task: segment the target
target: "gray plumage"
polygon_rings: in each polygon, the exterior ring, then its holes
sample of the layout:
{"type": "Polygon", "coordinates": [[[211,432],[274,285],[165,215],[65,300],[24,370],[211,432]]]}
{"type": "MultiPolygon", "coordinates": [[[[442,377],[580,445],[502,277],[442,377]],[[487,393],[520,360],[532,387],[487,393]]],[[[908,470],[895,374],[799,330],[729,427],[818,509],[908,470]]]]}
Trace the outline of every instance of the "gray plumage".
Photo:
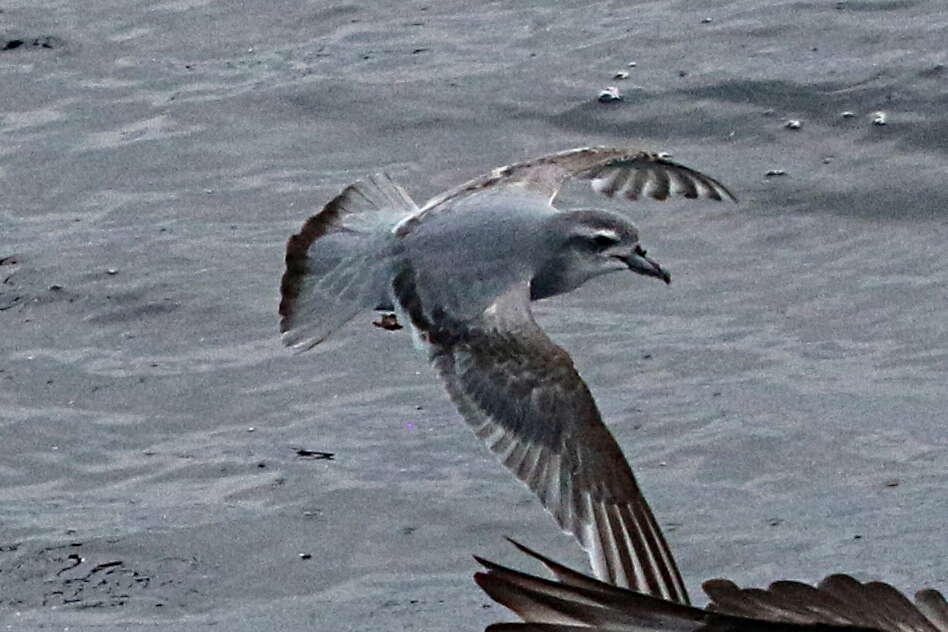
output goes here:
{"type": "Polygon", "coordinates": [[[597,578],[683,603],[689,600],[667,545],[625,459],[567,353],[550,340],[532,318],[530,301],[571,291],[595,276],[625,269],[669,282],[670,277],[640,246],[636,228],[624,217],[598,210],[561,211],[551,205],[563,181],[572,177],[590,180],[594,189],[608,196],[663,199],[678,193],[688,198],[734,199],[724,186],[709,177],[650,153],[619,149],[581,148],[503,167],[432,199],[420,208],[388,176],[378,175],[348,187],[288,241],[280,311],[284,343],[304,350],[315,345],[360,311],[391,305],[411,322],[461,415],[504,465],[532,490],[564,530],[573,534],[587,551],[597,578]]]}

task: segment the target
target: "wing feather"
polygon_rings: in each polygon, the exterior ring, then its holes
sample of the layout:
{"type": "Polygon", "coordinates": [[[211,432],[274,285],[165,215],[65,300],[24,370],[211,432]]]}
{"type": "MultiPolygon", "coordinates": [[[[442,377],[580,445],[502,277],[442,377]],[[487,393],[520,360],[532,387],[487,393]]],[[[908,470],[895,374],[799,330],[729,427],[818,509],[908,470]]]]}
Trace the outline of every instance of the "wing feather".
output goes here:
{"type": "Polygon", "coordinates": [[[685,603],[688,597],[671,554],[621,450],[603,422],[589,390],[576,371],[567,353],[548,339],[533,319],[529,309],[529,286],[522,282],[504,294],[474,322],[457,322],[438,309],[424,309],[414,287],[414,274],[408,267],[395,276],[394,290],[398,301],[429,346],[430,359],[461,415],[508,469],[535,493],[562,529],[574,535],[589,555],[597,575],[604,580],[685,603]],[[653,543],[642,542],[637,550],[626,538],[615,539],[612,534],[617,525],[627,532],[656,534],[653,543]]]}
{"type": "Polygon", "coordinates": [[[475,558],[487,571],[475,574],[475,581],[495,600],[517,613],[525,623],[521,624],[495,624],[487,629],[534,630],[552,632],[556,630],[597,630],[605,632],[660,630],[686,632],[696,631],[708,615],[702,610],[655,598],[599,581],[550,560],[520,544],[512,541],[521,550],[542,562],[555,575],[556,581],[529,575],[480,558],[475,558]]]}
{"type": "MultiPolygon", "coordinates": [[[[705,591],[712,600],[709,609],[721,613],[803,625],[820,624],[844,625],[895,632],[944,632],[936,616],[926,610],[924,597],[916,596],[916,604],[889,584],[878,582],[861,582],[848,575],[834,574],[825,578],[815,587],[796,581],[777,581],[765,589],[741,589],[728,580],[715,579],[704,583],[705,591]]],[[[941,598],[940,592],[929,591],[941,598]]]]}
{"type": "Polygon", "coordinates": [[[921,613],[941,632],[948,632],[948,603],[945,598],[939,591],[932,589],[925,589],[916,593],[915,597],[915,601],[921,613]]]}
{"type": "MultiPolygon", "coordinates": [[[[488,630],[551,632],[568,630],[578,632],[944,632],[948,605],[940,592],[929,588],[917,593],[915,604],[891,585],[879,582],[861,583],[849,576],[835,575],[828,577],[817,587],[793,581],[777,581],[767,589],[741,589],[728,580],[712,580],[704,585],[714,602],[704,610],[645,595],[599,581],[562,565],[512,540],[520,550],[543,563],[552,573],[556,581],[539,578],[476,557],[486,570],[475,574],[475,580],[493,599],[510,608],[521,617],[523,623],[493,624],[488,630]]],[[[612,523],[613,535],[621,540],[616,528],[625,529],[625,523],[612,523]]]]}

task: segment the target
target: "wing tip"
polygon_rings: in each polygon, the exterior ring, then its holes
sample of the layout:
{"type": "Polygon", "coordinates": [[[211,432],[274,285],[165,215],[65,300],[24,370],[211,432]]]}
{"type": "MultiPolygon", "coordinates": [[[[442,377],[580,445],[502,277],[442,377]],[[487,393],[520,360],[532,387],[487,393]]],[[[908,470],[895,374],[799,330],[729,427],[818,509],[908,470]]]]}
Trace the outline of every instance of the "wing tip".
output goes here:
{"type": "Polygon", "coordinates": [[[575,175],[590,180],[593,191],[611,198],[622,197],[630,201],[635,201],[647,198],[662,202],[677,196],[687,199],[709,199],[715,201],[730,200],[738,204],[738,198],[721,182],[697,170],[669,159],[666,153],[600,148],[596,148],[593,152],[608,154],[609,158],[575,175]]]}

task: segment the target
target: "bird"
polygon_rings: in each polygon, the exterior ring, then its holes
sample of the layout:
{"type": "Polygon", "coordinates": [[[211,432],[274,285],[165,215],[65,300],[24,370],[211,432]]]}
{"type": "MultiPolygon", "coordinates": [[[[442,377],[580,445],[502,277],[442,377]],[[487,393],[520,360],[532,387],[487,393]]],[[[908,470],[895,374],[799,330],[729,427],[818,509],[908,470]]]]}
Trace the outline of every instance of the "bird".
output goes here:
{"type": "Polygon", "coordinates": [[[385,173],[372,175],[345,188],[287,240],[279,310],[282,341],[300,351],[315,346],[360,312],[376,309],[393,310],[408,323],[463,419],[509,471],[529,487],[563,530],[573,535],[587,552],[595,575],[606,581],[687,604],[688,595],[660,529],[617,442],[604,423],[592,395],[566,351],[550,340],[533,318],[530,302],[567,293],[600,275],[624,270],[670,283],[670,274],[641,246],[637,228],[624,216],[598,209],[561,210],[552,205],[563,183],[572,178],[589,181],[594,191],[611,198],[664,200],[676,195],[691,199],[738,201],[720,181],[655,153],[628,148],[580,147],[501,167],[444,192],[420,206],[385,173]]]}
{"type": "Polygon", "coordinates": [[[475,574],[475,581],[493,599],[509,608],[522,618],[523,622],[491,624],[485,629],[489,632],[679,632],[948,632],[948,603],[940,591],[930,588],[917,591],[913,602],[890,584],[878,581],[862,582],[846,574],[831,574],[814,586],[802,582],[783,580],[772,583],[767,589],[739,588],[734,582],[724,579],[704,581],[702,587],[711,601],[704,609],[645,594],[600,581],[556,562],[511,539],[521,551],[538,560],[554,575],[554,581],[511,569],[476,556],[476,560],[486,569],[475,574]]]}

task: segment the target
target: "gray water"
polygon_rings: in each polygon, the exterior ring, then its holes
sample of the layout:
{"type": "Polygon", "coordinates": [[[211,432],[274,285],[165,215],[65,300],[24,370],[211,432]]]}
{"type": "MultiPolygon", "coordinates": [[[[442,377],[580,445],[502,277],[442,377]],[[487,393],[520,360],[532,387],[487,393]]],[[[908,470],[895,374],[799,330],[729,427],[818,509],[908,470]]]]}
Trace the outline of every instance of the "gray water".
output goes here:
{"type": "MultiPolygon", "coordinates": [[[[741,204],[679,203],[627,205],[651,253],[675,275],[672,287],[618,274],[536,307],[541,324],[571,353],[634,468],[669,539],[691,591],[713,575],[756,586],[784,577],[811,581],[838,570],[886,580],[906,591],[948,585],[945,519],[948,514],[948,337],[946,15],[940,2],[588,2],[359,4],[206,2],[6,2],[0,15],[0,270],[0,624],[9,629],[121,630],[144,624],[175,630],[475,630],[508,617],[472,584],[473,553],[513,565],[521,562],[504,535],[584,569],[586,557],[469,433],[406,333],[378,330],[367,313],[310,354],[292,355],[279,345],[276,310],[284,241],[347,182],[384,168],[419,200],[501,164],[575,146],[627,144],[664,152],[727,183],[741,204]],[[595,95],[613,83],[625,94],[621,103],[601,104],[595,95]],[[298,456],[300,449],[334,453],[332,460],[298,456]],[[876,111],[888,114],[885,127],[871,124],[876,111]]],[[[573,191],[564,203],[607,204],[573,191]]]]}

